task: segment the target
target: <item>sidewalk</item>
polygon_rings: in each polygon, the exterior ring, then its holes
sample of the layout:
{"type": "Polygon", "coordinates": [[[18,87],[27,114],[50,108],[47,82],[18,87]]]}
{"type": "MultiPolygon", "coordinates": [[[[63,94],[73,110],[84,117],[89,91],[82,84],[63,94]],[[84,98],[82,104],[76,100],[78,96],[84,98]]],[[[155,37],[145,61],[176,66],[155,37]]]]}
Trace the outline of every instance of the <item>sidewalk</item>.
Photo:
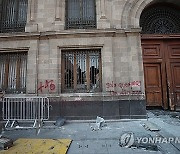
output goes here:
{"type": "Polygon", "coordinates": [[[144,139],[161,137],[162,138],[175,138],[180,137],[180,124],[179,113],[162,111],[148,111],[148,120],[130,120],[114,122],[107,122],[107,126],[103,127],[102,126],[102,130],[92,131],[93,123],[87,121],[82,123],[70,122],[66,123],[63,127],[59,128],[52,125],[52,128],[42,128],[38,136],[35,129],[31,129],[23,130],[25,129],[18,130],[5,131],[1,134],[14,140],[21,138],[26,138],[55,139],[59,139],[63,138],[67,139],[71,139],[73,140],[67,154],[127,154],[125,153],[132,154],[150,154],[148,153],[155,154],[164,154],[168,153],[173,154],[180,154],[180,143],[168,143],[146,144],[135,144],[137,142],[136,138],[146,138],[144,139]],[[132,132],[135,139],[134,145],[138,146],[123,147],[121,144],[121,138],[123,134],[127,134],[132,132]],[[144,128],[143,124],[147,122],[156,126],[160,131],[151,131],[144,128]]]}

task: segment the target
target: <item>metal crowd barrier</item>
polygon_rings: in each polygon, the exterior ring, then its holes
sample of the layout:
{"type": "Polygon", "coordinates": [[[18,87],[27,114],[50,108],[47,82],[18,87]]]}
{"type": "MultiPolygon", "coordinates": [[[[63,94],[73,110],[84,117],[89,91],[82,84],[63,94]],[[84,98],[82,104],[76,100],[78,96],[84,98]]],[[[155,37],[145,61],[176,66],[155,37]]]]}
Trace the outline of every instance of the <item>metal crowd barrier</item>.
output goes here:
{"type": "Polygon", "coordinates": [[[4,97],[3,100],[3,120],[6,120],[5,128],[9,127],[13,127],[15,123],[23,122],[23,123],[32,121],[33,123],[32,127],[36,127],[37,123],[39,123],[40,120],[41,124],[43,120],[48,120],[49,118],[49,99],[46,97],[4,97]]]}

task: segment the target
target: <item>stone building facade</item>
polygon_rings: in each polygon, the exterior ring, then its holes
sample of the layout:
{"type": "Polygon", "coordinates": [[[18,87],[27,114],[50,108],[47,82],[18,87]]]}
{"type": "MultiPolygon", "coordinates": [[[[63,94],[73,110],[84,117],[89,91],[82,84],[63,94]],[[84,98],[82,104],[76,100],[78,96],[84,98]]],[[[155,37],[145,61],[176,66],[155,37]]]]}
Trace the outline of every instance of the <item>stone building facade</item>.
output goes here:
{"type": "MultiPolygon", "coordinates": [[[[27,0],[27,14],[26,23],[24,31],[16,32],[0,32],[0,55],[3,60],[8,55],[15,53],[22,58],[13,64],[16,65],[21,62],[20,66],[15,67],[16,71],[11,74],[15,74],[14,77],[9,77],[10,73],[10,67],[13,63],[8,65],[9,69],[5,69],[4,73],[1,73],[1,82],[0,89],[5,92],[7,96],[45,96],[50,98],[51,107],[50,112],[51,120],[59,116],[64,116],[71,119],[92,119],[98,115],[107,118],[145,118],[146,114],[145,87],[143,65],[143,56],[141,40],[142,40],[142,30],[140,26],[140,18],[143,11],[154,4],[169,3],[178,7],[179,3],[174,0],[170,1],[166,0],[96,0],[91,2],[84,0],[79,1],[75,0],[27,0]],[[93,26],[87,27],[82,24],[80,20],[73,24],[73,20],[79,15],[84,17],[93,16],[95,13],[93,26]],[[4,82],[2,74],[7,74],[4,82]],[[24,54],[24,63],[21,54],[24,54]],[[81,10],[79,10],[79,3],[81,8],[85,7],[81,10]],[[88,11],[82,16],[84,10],[88,11]],[[68,13],[74,9],[74,13],[68,13]],[[78,6],[74,5],[78,2],[78,6]]],[[[4,70],[1,65],[1,72],[4,70]]],[[[179,54],[179,48],[176,53],[179,54]]],[[[5,12],[1,11],[1,15],[5,12]]],[[[176,38],[180,38],[177,34],[176,38]]],[[[1,0],[2,5],[3,5],[3,0],[1,0]]]]}

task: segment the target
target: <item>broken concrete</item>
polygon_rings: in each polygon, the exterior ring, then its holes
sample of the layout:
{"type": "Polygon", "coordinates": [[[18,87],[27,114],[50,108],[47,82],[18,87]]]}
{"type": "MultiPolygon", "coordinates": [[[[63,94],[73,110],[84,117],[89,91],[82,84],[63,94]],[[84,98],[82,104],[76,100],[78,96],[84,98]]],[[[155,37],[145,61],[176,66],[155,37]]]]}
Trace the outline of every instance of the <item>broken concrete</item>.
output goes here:
{"type": "Polygon", "coordinates": [[[0,150],[6,150],[13,146],[13,141],[11,139],[1,136],[0,137],[0,150]]]}
{"type": "Polygon", "coordinates": [[[55,126],[60,127],[62,127],[65,123],[66,119],[62,117],[61,117],[57,118],[57,119],[55,123],[55,126]]]}
{"type": "Polygon", "coordinates": [[[104,119],[98,116],[97,115],[96,122],[93,126],[91,126],[92,131],[95,131],[103,129],[101,128],[105,126],[106,126],[105,121],[104,119]]]}
{"type": "Polygon", "coordinates": [[[147,121],[143,123],[144,128],[151,131],[159,131],[160,130],[157,125],[149,121],[147,121]]]}

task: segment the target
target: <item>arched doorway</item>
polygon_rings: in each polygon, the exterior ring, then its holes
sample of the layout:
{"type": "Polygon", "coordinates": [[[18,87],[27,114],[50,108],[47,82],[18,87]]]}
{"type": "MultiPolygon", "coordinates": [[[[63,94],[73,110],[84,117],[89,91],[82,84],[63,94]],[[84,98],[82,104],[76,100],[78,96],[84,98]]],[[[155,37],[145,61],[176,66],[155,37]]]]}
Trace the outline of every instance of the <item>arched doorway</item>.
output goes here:
{"type": "Polygon", "coordinates": [[[168,3],[167,4],[160,3],[154,4],[145,8],[141,15],[140,20],[140,25],[142,28],[142,47],[144,68],[145,84],[146,94],[147,106],[157,106],[162,107],[166,109],[170,108],[172,110],[180,110],[180,21],[179,23],[180,15],[180,9],[168,3]]]}

